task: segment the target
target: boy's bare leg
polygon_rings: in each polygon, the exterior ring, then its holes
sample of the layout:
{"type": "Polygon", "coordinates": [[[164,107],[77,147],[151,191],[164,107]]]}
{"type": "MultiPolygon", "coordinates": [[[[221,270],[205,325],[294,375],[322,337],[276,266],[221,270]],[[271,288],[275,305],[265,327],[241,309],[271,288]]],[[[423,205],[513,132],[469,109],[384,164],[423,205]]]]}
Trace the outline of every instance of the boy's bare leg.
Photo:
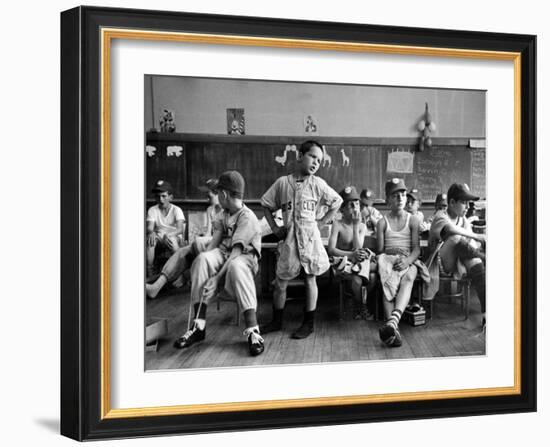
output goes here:
{"type": "Polygon", "coordinates": [[[148,241],[146,241],[146,252],[147,272],[147,276],[153,275],[153,271],[152,271],[154,263],[155,257],[155,253],[157,240],[155,238],[155,242],[153,245],[149,245],[148,241]]]}
{"type": "Polygon", "coordinates": [[[146,284],[146,293],[149,298],[155,298],[163,287],[168,283],[174,281],[185,271],[189,268],[188,256],[192,250],[192,246],[187,246],[179,249],[169,258],[163,267],[161,274],[153,284],[146,284]]]}
{"type": "Polygon", "coordinates": [[[305,279],[306,291],[306,305],[305,309],[307,312],[315,310],[317,302],[318,296],[318,289],[315,275],[306,275],[305,279]]]}
{"type": "Polygon", "coordinates": [[[415,278],[417,274],[417,266],[411,265],[408,270],[401,279],[400,286],[394,301],[390,303],[384,300],[384,309],[387,320],[384,326],[379,330],[380,339],[387,345],[393,347],[398,347],[402,345],[401,336],[398,329],[399,323],[404,311],[410,300],[415,278]],[[393,310],[390,309],[390,304],[393,308],[393,310]]]}

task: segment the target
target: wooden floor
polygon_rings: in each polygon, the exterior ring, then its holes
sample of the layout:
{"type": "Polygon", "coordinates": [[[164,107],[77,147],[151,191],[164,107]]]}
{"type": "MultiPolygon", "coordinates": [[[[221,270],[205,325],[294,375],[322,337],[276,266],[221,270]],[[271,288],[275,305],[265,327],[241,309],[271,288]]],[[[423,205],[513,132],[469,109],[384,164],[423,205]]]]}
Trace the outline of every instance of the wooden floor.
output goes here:
{"type": "MultiPolygon", "coordinates": [[[[173,341],[186,331],[189,303],[189,290],[185,289],[163,290],[155,300],[146,300],[146,318],[167,318],[169,334],[159,341],[157,352],[147,351],[145,357],[145,370],[293,364],[334,362],[481,355],[485,355],[485,336],[481,333],[479,306],[476,296],[472,294],[470,319],[465,320],[459,303],[440,300],[436,306],[435,316],[424,326],[413,327],[402,320],[400,328],[404,344],[399,348],[388,348],[379,341],[378,332],[381,322],[375,321],[353,320],[351,311],[346,312],[346,318],[341,322],[338,317],[338,302],[333,292],[328,288],[320,288],[326,292],[320,296],[315,323],[315,332],[304,340],[292,340],[289,335],[301,324],[303,300],[288,301],[285,311],[283,331],[265,335],[265,352],[257,357],[249,357],[246,339],[242,334],[244,327],[236,325],[236,304],[223,301],[219,312],[214,304],[208,308],[206,340],[183,350],[173,348],[173,341]]],[[[259,299],[258,319],[262,324],[271,318],[271,297],[259,299]]]]}

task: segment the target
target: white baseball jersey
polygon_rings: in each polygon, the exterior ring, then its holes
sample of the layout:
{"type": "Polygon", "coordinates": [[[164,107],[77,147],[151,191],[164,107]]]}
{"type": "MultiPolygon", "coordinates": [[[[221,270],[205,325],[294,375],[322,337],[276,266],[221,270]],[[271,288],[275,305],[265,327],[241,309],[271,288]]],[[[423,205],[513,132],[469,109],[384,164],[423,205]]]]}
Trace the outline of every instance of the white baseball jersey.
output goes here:
{"type": "Polygon", "coordinates": [[[306,273],[317,276],[325,272],[329,267],[328,256],[322,242],[316,219],[318,208],[325,205],[330,210],[340,207],[342,200],[340,196],[321,178],[314,176],[306,176],[303,181],[297,181],[293,174],[278,178],[263,196],[260,203],[273,212],[282,209],[284,224],[288,231],[286,239],[279,244],[279,258],[277,264],[277,276],[282,279],[287,280],[295,278],[303,267],[306,273]]]}

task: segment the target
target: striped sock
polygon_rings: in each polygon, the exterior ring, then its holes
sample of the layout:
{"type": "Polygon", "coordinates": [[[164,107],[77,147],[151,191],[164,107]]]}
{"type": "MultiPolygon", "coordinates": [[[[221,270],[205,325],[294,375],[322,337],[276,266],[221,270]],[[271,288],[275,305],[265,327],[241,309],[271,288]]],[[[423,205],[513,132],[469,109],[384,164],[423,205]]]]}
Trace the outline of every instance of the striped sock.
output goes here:
{"type": "Polygon", "coordinates": [[[397,330],[401,318],[402,312],[398,309],[394,309],[391,314],[390,318],[387,320],[386,324],[390,325],[391,326],[395,329],[397,330]]]}

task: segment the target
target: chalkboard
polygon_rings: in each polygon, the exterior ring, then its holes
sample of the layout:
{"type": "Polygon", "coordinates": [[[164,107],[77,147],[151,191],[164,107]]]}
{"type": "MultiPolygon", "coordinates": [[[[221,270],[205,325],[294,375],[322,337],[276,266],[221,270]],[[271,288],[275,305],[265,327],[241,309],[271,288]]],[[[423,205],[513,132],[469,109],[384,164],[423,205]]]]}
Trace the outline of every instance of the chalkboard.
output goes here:
{"type": "Polygon", "coordinates": [[[478,148],[472,149],[471,156],[471,169],[472,181],[471,188],[474,194],[478,196],[483,199],[486,198],[486,153],[485,148],[478,148]]]}
{"type": "MultiPolygon", "coordinates": [[[[479,149],[475,149],[476,158],[472,158],[472,150],[466,146],[434,146],[418,153],[416,145],[366,145],[355,143],[351,144],[325,144],[326,157],[317,175],[324,179],[338,192],[348,185],[354,185],[360,190],[367,187],[373,189],[377,198],[384,200],[384,186],[387,179],[393,177],[402,177],[409,188],[417,187],[422,193],[424,201],[433,201],[438,192],[445,192],[452,182],[464,182],[474,187],[476,192],[484,190],[484,160],[479,149]],[[414,160],[411,165],[412,173],[388,172],[388,154],[396,150],[410,153],[414,160]]],[[[147,141],[155,149],[146,153],[147,193],[151,197],[149,189],[157,179],[165,179],[174,186],[176,199],[196,200],[205,198],[205,194],[198,189],[206,179],[217,176],[225,170],[234,169],[242,173],[247,183],[245,200],[258,200],[276,179],[293,171],[296,163],[298,143],[295,138],[289,140],[245,142],[234,140],[217,141],[211,138],[206,141],[147,141]]]]}
{"type": "MultiPolygon", "coordinates": [[[[386,172],[388,177],[400,177],[404,179],[405,183],[408,188],[416,188],[421,192],[423,201],[430,201],[435,200],[436,195],[442,192],[446,192],[451,184],[457,182],[471,184],[471,150],[465,146],[434,146],[430,147],[426,147],[423,152],[414,152],[413,172],[409,174],[405,173],[386,172]]],[[[396,148],[386,148],[385,155],[386,165],[389,152],[396,150],[396,148]]],[[[406,147],[402,147],[397,150],[413,150],[414,148],[406,147]]]]}

